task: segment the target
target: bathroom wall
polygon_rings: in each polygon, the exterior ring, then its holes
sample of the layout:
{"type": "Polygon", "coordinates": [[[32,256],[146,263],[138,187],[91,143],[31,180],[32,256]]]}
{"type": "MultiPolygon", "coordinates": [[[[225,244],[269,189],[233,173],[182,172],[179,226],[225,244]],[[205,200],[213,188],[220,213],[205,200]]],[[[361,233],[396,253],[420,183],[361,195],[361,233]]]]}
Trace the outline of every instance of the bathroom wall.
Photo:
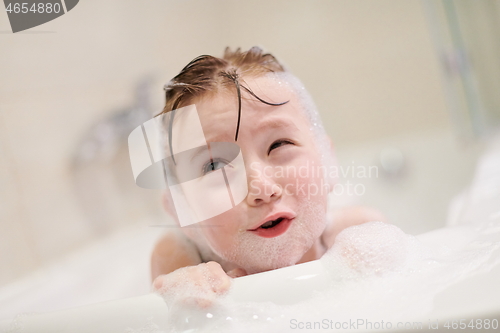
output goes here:
{"type": "Polygon", "coordinates": [[[159,193],[134,188],[124,145],[111,160],[92,163],[86,168],[90,175],[83,180],[89,187],[83,190],[88,195],[96,194],[103,206],[85,206],[74,188],[79,166],[74,164],[74,152],[93,124],[135,103],[134,90],[138,82],[148,76],[152,78],[152,109],[159,112],[163,100],[162,85],[178,72],[189,60],[201,54],[221,55],[226,46],[247,48],[258,44],[280,58],[307,86],[321,111],[327,129],[337,147],[348,147],[399,135],[432,129],[452,133],[440,80],[439,64],[434,52],[421,1],[378,0],[310,1],[289,0],[240,2],[232,1],[151,1],[85,0],[64,16],[28,31],[12,34],[5,11],[0,10],[0,268],[0,287],[70,251],[125,225],[141,222],[145,216],[162,221],[159,193]],[[99,214],[109,208],[110,214],[99,214]],[[120,181],[113,178],[118,172],[120,181]],[[100,229],[96,224],[108,226],[100,229]]]}

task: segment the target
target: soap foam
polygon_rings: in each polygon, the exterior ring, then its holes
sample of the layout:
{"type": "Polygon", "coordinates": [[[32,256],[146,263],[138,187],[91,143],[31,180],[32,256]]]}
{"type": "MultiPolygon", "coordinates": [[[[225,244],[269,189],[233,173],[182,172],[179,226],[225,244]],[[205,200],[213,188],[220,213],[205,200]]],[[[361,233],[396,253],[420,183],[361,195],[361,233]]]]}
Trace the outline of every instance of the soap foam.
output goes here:
{"type": "Polygon", "coordinates": [[[320,321],[325,318],[335,321],[343,321],[355,318],[376,321],[382,319],[389,321],[418,319],[431,311],[434,296],[447,287],[474,274],[487,271],[500,262],[500,216],[494,220],[474,227],[462,226],[446,230],[429,242],[407,234],[395,226],[380,222],[371,222],[345,229],[339,234],[333,247],[320,259],[327,269],[331,282],[327,291],[320,291],[313,297],[300,303],[286,306],[279,305],[269,302],[236,302],[227,297],[217,298],[215,305],[207,309],[176,307],[170,318],[176,318],[167,332],[181,332],[193,329],[223,332],[277,332],[290,331],[290,320],[294,318],[300,321],[320,321]],[[457,248],[452,248],[447,244],[449,236],[466,240],[457,248]]]}

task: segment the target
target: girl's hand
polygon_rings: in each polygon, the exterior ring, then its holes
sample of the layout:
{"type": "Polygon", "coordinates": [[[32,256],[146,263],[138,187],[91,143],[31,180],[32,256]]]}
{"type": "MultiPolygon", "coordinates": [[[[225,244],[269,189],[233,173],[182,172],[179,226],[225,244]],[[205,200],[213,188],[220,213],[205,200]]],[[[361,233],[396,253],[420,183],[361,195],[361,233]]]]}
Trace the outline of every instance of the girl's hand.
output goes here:
{"type": "Polygon", "coordinates": [[[234,270],[226,274],[218,262],[210,261],[212,262],[198,264],[197,266],[192,266],[180,268],[168,274],[159,276],[154,280],[153,285],[154,291],[162,295],[169,305],[177,301],[184,305],[194,305],[198,307],[205,308],[211,306],[217,298],[227,293],[231,285],[231,276],[236,277],[245,275],[244,271],[240,269],[234,270]]]}

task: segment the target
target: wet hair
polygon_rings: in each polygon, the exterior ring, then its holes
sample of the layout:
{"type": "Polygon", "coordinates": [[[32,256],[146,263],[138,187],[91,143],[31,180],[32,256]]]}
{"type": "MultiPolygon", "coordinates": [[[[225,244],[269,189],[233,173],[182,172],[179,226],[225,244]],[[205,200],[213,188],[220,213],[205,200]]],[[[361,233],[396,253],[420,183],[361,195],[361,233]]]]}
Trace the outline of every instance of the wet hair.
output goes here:
{"type": "MultiPolygon", "coordinates": [[[[207,96],[213,96],[221,92],[236,91],[235,97],[238,101],[238,117],[234,140],[237,142],[241,116],[241,105],[242,91],[261,102],[268,105],[277,106],[285,104],[290,101],[283,101],[279,103],[273,103],[264,100],[255,94],[245,83],[244,79],[251,77],[256,78],[270,75],[291,88],[301,104],[304,113],[310,123],[311,134],[316,138],[322,159],[326,165],[333,165],[332,156],[319,113],[311,97],[299,79],[294,76],[270,53],[265,53],[260,47],[253,47],[247,51],[243,51],[239,48],[234,51],[226,48],[222,58],[206,55],[198,56],[190,62],[173,78],[164,87],[166,99],[164,109],[156,116],[165,115],[163,124],[168,136],[168,143],[173,164],[175,159],[172,149],[172,127],[175,114],[175,110],[194,103],[197,99],[207,96]]],[[[199,232],[200,228],[183,228],[184,232],[204,251],[211,251],[199,232]]],[[[170,211],[174,211],[172,199],[167,202],[171,207],[170,211]]]]}
{"type": "Polygon", "coordinates": [[[159,115],[172,112],[169,118],[168,130],[171,155],[173,156],[171,141],[172,127],[176,109],[189,104],[195,99],[210,94],[214,94],[223,89],[228,90],[235,87],[238,101],[238,116],[235,134],[235,142],[238,138],[241,115],[241,93],[242,89],[262,103],[273,106],[279,106],[289,102],[273,103],[263,100],[244,84],[243,76],[262,76],[269,73],[285,72],[284,68],[275,57],[268,53],[264,53],[259,47],[253,47],[243,53],[240,48],[233,52],[227,47],[222,58],[206,55],[198,56],[190,62],[170,81],[164,87],[166,99],[165,107],[159,115]]]}

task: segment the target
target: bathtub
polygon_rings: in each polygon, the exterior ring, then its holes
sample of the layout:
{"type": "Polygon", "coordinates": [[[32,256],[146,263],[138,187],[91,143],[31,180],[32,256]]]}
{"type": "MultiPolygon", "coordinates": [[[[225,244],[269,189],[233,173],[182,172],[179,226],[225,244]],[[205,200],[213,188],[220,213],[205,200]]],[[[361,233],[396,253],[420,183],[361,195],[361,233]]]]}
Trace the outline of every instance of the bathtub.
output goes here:
{"type": "MultiPolygon", "coordinates": [[[[57,333],[64,332],[164,332],[156,329],[170,327],[166,314],[170,311],[162,298],[154,293],[141,296],[105,302],[58,311],[33,315],[19,316],[13,321],[3,321],[0,327],[9,332],[57,333]]],[[[319,261],[314,261],[273,271],[235,279],[229,296],[239,301],[272,301],[278,304],[292,304],[308,297],[315,291],[327,287],[324,269],[319,261]]],[[[433,311],[420,320],[425,323],[437,319],[441,322],[464,319],[500,318],[500,289],[497,284],[500,279],[500,265],[488,273],[472,277],[456,284],[436,295],[433,311]]],[[[439,234],[444,230],[437,230],[419,236],[419,240],[431,242],[435,239],[442,239],[439,234]]],[[[448,247],[460,246],[460,240],[449,239],[448,247]]]]}
{"type": "MultiPolygon", "coordinates": [[[[150,292],[149,257],[154,242],[160,233],[158,229],[145,226],[155,224],[151,221],[143,221],[138,225],[131,227],[76,253],[70,254],[61,261],[32,275],[0,289],[0,331],[23,332],[143,332],[153,325],[168,327],[166,316],[168,309],[162,298],[150,292]],[[66,297],[68,293],[73,297],[66,297]]],[[[324,268],[318,260],[273,271],[235,279],[230,296],[239,301],[271,300],[278,304],[291,304],[309,296],[316,290],[320,290],[326,283],[324,268]],[[256,293],[253,285],[266,286],[256,293]]],[[[441,321],[468,318],[500,318],[500,266],[496,265],[492,270],[471,276],[450,286],[435,296],[432,311],[426,314],[424,320],[437,319],[441,321]]],[[[479,161],[471,185],[455,197],[448,213],[448,224],[459,228],[469,216],[486,213],[500,215],[500,195],[481,199],[481,194],[490,190],[492,181],[498,181],[500,174],[500,139],[491,141],[488,149],[479,161]]],[[[459,248],[464,241],[463,237],[453,237],[449,226],[420,233],[417,237],[420,241],[429,243],[446,241],[450,249],[459,248]]]]}

